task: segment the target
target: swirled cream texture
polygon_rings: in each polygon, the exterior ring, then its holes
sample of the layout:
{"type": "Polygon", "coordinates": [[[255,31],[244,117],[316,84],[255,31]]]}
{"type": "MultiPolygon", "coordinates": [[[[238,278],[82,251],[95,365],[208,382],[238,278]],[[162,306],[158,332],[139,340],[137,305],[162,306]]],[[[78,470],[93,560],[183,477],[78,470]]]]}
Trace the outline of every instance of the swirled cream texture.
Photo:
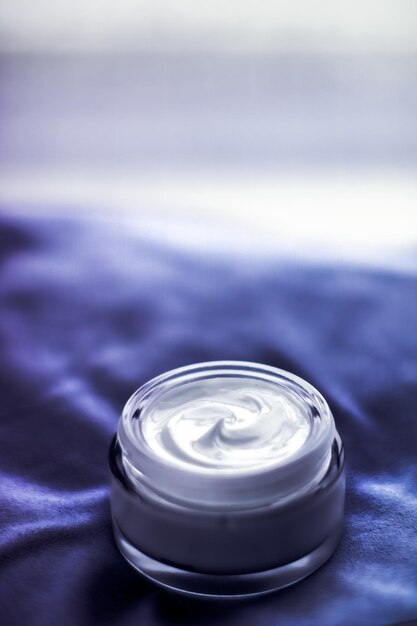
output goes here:
{"type": "Polygon", "coordinates": [[[284,462],[303,446],[310,432],[311,424],[308,409],[293,392],[285,387],[266,380],[234,377],[217,377],[209,379],[188,382],[180,387],[168,388],[160,394],[144,409],[141,419],[142,436],[147,446],[156,456],[164,458],[167,462],[178,466],[217,471],[237,472],[260,469],[284,462]]]}

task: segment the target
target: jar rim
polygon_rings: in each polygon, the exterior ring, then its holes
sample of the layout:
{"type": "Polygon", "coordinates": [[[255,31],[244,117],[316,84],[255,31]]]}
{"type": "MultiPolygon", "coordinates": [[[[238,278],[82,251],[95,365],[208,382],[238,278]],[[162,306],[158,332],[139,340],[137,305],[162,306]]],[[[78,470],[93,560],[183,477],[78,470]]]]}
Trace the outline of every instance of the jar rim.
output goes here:
{"type": "Polygon", "coordinates": [[[159,497],[189,505],[210,506],[258,506],[297,496],[315,487],[326,474],[336,433],[333,416],[325,399],[312,385],[296,375],[275,367],[254,362],[238,361],[209,361],[176,368],[153,378],[135,391],[124,406],[118,429],[118,438],[121,446],[124,465],[128,476],[136,489],[154,492],[159,497]],[[158,455],[147,445],[143,437],[138,437],[134,419],[139,419],[143,410],[151,401],[155,402],[160,395],[170,388],[195,381],[221,377],[236,377],[262,380],[277,384],[296,395],[298,400],[304,403],[310,418],[310,429],[305,441],[290,458],[282,459],[255,472],[252,467],[245,468],[221,469],[193,466],[192,470],[172,463],[158,455]]]}

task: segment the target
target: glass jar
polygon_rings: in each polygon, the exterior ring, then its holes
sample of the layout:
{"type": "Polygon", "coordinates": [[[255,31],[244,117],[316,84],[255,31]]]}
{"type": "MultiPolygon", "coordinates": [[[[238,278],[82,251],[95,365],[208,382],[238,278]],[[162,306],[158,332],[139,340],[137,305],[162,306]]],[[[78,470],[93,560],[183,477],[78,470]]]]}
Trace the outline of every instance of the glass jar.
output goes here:
{"type": "Polygon", "coordinates": [[[173,370],[155,378],[138,389],[125,405],[110,451],[112,516],[116,542],[123,555],[131,565],[158,584],[186,594],[229,597],[263,593],[290,585],[310,574],[330,557],[339,540],[343,517],[345,489],[343,446],[327,403],[318,391],[298,377],[273,367],[252,363],[227,361],[197,364],[173,370]]]}

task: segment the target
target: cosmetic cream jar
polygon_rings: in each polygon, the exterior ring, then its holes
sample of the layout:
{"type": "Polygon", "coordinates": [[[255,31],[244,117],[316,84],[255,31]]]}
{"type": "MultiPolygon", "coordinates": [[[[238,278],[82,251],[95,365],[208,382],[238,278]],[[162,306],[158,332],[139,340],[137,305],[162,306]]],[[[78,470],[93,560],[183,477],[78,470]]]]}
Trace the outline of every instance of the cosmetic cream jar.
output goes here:
{"type": "Polygon", "coordinates": [[[125,406],[110,451],[110,463],[112,475],[111,504],[115,538],[121,553],[133,567],[160,585],[185,594],[230,597],[264,593],[290,585],[310,574],[330,557],[339,539],[343,517],[345,488],[343,447],[328,405],[318,391],[299,377],[273,367],[252,363],[227,361],[197,364],[170,371],[150,381],[136,391],[125,406]]]}

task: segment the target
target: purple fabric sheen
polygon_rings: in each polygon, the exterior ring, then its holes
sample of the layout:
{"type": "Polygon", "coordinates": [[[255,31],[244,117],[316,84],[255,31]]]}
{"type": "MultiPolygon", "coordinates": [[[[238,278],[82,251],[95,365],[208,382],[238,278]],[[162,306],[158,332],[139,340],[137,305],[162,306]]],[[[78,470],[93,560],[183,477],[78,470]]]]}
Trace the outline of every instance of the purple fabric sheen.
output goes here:
{"type": "Polygon", "coordinates": [[[2,625],[75,625],[116,624],[120,626],[190,624],[233,626],[351,626],[378,626],[417,619],[417,273],[342,265],[285,262],[278,257],[259,263],[248,257],[207,256],[170,245],[127,223],[12,218],[12,210],[0,222],[0,340],[1,434],[0,438],[1,520],[0,618],[2,625]],[[262,362],[297,373],[317,387],[329,401],[346,448],[347,470],[346,526],[340,546],[330,561],[311,577],[291,588],[260,599],[234,604],[191,602],[170,596],[145,581],[124,562],[113,542],[109,511],[107,450],[122,407],[129,395],[146,380],[171,368],[202,360],[235,359],[262,362]]]}

